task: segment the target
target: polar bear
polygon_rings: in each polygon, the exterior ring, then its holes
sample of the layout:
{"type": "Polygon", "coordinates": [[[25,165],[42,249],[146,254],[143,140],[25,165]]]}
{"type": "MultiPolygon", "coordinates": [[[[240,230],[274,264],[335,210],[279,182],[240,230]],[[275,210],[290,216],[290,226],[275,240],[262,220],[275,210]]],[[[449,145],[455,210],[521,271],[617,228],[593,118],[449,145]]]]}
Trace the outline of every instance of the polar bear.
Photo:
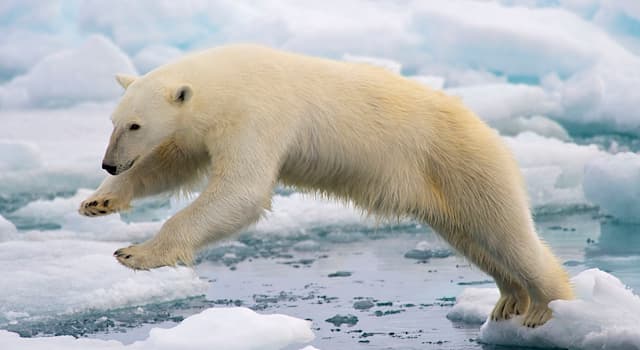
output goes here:
{"type": "Polygon", "coordinates": [[[573,298],[566,272],[535,231],[522,178],[512,155],[496,133],[454,98],[377,67],[310,57],[252,45],[231,45],[191,54],[139,77],[117,75],[125,92],[112,117],[114,127],[102,166],[111,174],[80,207],[80,213],[92,217],[128,209],[131,199],[182,189],[204,178],[209,182],[194,202],[164,223],[159,233],[149,241],[115,251],[119,263],[134,269],[148,269],[180,263],[189,264],[199,248],[226,237],[257,221],[270,206],[273,188],[279,183],[351,202],[371,214],[388,218],[413,218],[428,224],[457,250],[494,278],[502,294],[491,315],[497,321],[522,313],[524,325],[534,327],[545,323],[552,315],[547,305],[551,300],[573,298]]]}

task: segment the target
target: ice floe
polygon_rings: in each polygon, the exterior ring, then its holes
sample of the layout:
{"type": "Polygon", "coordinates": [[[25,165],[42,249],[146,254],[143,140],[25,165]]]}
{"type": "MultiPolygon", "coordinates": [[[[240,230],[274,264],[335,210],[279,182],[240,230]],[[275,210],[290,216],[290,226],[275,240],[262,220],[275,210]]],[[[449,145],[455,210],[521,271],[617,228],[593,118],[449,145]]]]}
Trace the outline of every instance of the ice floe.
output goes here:
{"type": "Polygon", "coordinates": [[[576,300],[553,300],[549,305],[553,312],[553,318],[542,326],[532,329],[521,326],[522,315],[507,321],[485,321],[490,313],[499,296],[496,288],[467,288],[457,299],[456,304],[447,316],[451,320],[470,323],[484,322],[481,328],[479,339],[483,343],[503,345],[525,346],[547,348],[583,349],[640,349],[640,298],[630,290],[618,279],[612,275],[597,269],[591,269],[582,272],[571,279],[576,295],[576,300]]]}
{"type": "MultiPolygon", "coordinates": [[[[19,350],[23,349],[36,350],[110,349],[117,350],[167,350],[180,349],[205,350],[214,349],[237,350],[278,350],[310,342],[315,338],[311,327],[311,322],[280,314],[268,315],[262,315],[246,308],[210,308],[187,318],[177,325],[171,328],[153,328],[146,339],[126,345],[118,341],[81,338],[76,338],[69,336],[61,336],[34,338],[20,338],[16,333],[0,330],[0,342],[5,350],[19,350]]],[[[310,350],[315,348],[308,346],[303,349],[310,350]]]]}

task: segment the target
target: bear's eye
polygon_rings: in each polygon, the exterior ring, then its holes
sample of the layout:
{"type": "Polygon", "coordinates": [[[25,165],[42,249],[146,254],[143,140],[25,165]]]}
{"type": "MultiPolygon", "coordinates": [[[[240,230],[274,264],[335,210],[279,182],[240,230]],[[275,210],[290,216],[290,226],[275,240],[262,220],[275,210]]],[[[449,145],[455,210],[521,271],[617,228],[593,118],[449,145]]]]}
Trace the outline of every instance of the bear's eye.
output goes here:
{"type": "Polygon", "coordinates": [[[129,130],[136,130],[140,129],[140,125],[138,124],[134,124],[136,123],[132,124],[131,124],[129,128],[129,130]]]}

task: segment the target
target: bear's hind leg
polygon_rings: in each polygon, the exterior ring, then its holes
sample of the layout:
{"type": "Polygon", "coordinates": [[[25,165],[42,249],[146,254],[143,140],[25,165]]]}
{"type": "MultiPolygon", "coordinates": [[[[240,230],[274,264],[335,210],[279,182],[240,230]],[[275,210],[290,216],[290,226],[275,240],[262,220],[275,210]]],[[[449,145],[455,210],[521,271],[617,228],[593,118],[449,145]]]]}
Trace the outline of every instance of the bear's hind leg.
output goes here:
{"type": "Polygon", "coordinates": [[[530,302],[528,292],[524,286],[511,276],[507,269],[485,249],[482,246],[463,238],[467,236],[454,230],[442,229],[437,229],[441,236],[445,239],[475,265],[488,274],[493,277],[500,291],[500,298],[496,304],[490,316],[492,320],[496,321],[509,319],[513,316],[523,314],[527,312],[530,302]]]}
{"type": "Polygon", "coordinates": [[[561,266],[553,254],[542,242],[538,241],[542,252],[538,255],[537,264],[542,267],[536,272],[523,276],[523,280],[526,281],[526,287],[531,298],[531,305],[524,318],[523,325],[533,328],[545,324],[552,316],[552,311],[548,308],[549,301],[560,299],[568,300],[574,298],[568,275],[561,266]]]}
{"type": "MultiPolygon", "coordinates": [[[[491,240],[478,238],[474,244],[484,248],[490,258],[484,260],[485,270],[493,265],[501,267],[505,271],[507,276],[519,286],[523,286],[528,295],[529,302],[524,315],[523,325],[533,328],[544,324],[551,318],[552,313],[548,306],[550,301],[560,299],[573,299],[573,293],[567,274],[549,249],[538,237],[532,227],[527,230],[526,226],[522,229],[527,231],[516,234],[493,235],[491,240]]],[[[522,292],[516,290],[509,294],[521,299],[522,292]]],[[[508,297],[499,303],[496,308],[502,307],[501,303],[506,303],[510,301],[508,297]]],[[[525,307],[517,307],[518,311],[522,311],[525,307]]],[[[501,277],[492,274],[497,280],[501,277]]],[[[505,285],[504,289],[509,289],[509,285],[505,285]]],[[[499,230],[495,226],[493,230],[499,230]]]]}

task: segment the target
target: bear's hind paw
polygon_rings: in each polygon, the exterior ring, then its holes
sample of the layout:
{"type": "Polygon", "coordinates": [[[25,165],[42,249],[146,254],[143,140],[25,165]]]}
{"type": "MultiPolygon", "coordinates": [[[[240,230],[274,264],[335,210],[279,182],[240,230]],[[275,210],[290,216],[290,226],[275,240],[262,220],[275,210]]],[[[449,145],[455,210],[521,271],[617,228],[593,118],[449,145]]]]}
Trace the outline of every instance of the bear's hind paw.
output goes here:
{"type": "Polygon", "coordinates": [[[525,301],[520,300],[513,295],[505,295],[500,297],[493,310],[491,314],[491,320],[496,321],[507,320],[515,316],[521,315],[526,313],[528,308],[528,299],[525,301]]]}
{"type": "Polygon", "coordinates": [[[525,316],[523,323],[524,326],[528,327],[533,328],[544,325],[552,316],[552,312],[546,304],[533,304],[528,311],[525,316]]]}

